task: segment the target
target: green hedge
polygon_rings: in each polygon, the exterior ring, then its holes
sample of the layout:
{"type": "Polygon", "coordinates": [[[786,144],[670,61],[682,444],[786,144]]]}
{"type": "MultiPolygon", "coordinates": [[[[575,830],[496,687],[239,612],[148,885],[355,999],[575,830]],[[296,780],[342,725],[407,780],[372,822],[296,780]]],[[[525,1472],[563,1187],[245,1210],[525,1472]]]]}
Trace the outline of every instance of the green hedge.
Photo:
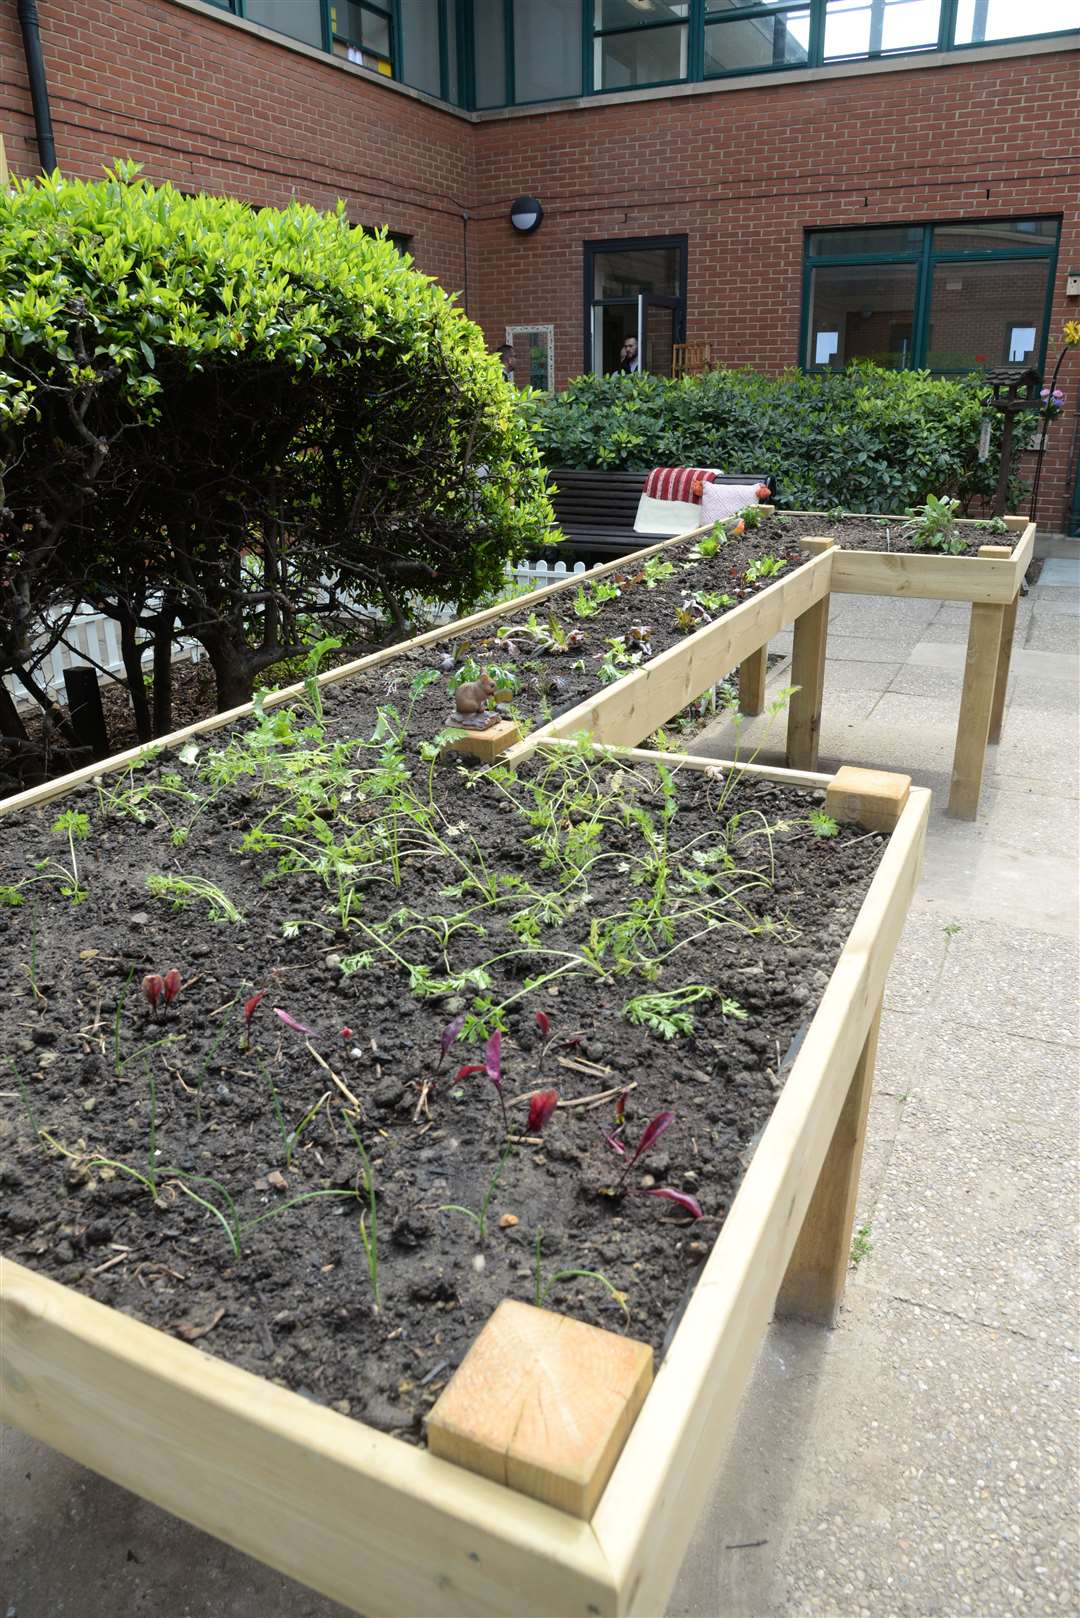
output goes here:
{"type": "MultiPolygon", "coordinates": [[[[956,496],[966,510],[977,497],[994,492],[999,468],[1000,416],[995,413],[989,460],[978,462],[978,448],[987,384],[978,376],[944,380],[923,372],[895,372],[859,364],[844,372],[812,376],[792,371],[777,377],[727,369],[677,380],[642,375],[576,378],[561,394],[531,396],[526,405],[543,456],[550,467],[647,470],[658,465],[713,465],[729,473],[776,474],[780,481],[780,503],[793,509],[893,512],[924,502],[929,494],[956,496]]],[[[1018,436],[1026,442],[1036,425],[1033,413],[1022,418],[1018,436]]],[[[1021,485],[1015,480],[1012,501],[1020,499],[1021,485]]]]}

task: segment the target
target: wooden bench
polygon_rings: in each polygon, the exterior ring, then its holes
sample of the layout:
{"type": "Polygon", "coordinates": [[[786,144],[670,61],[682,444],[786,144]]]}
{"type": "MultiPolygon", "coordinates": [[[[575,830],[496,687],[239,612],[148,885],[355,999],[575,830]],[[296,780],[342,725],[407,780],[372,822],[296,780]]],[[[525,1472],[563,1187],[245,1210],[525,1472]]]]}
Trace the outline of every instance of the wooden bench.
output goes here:
{"type": "MultiPolygon", "coordinates": [[[[617,556],[653,543],[659,536],[634,533],[634,523],[646,476],[644,472],[555,469],[550,474],[556,490],[551,497],[557,523],[566,537],[563,554],[586,560],[617,556]]],[[[719,476],[717,482],[729,484],[760,482],[766,484],[775,495],[776,477],[750,475],[719,476]]]]}

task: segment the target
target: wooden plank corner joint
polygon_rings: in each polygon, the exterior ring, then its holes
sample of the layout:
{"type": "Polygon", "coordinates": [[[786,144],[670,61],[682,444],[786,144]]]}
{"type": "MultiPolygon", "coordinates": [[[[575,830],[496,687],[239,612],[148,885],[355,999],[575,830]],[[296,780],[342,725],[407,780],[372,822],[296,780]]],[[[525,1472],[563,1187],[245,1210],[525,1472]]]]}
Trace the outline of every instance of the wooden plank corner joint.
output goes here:
{"type": "Polygon", "coordinates": [[[891,832],[895,827],[909,798],[911,778],[903,774],[843,766],[831,780],[826,790],[826,813],[839,822],[854,822],[869,830],[891,832]]]}
{"type": "Polygon", "coordinates": [[[520,729],[515,721],[501,720],[483,730],[461,730],[448,742],[445,752],[457,752],[477,759],[484,763],[491,763],[521,740],[520,729]]]}
{"type": "Polygon", "coordinates": [[[430,1452],[579,1518],[590,1518],[652,1382],[653,1354],[651,1346],[515,1300],[503,1300],[488,1321],[426,1419],[430,1452]]]}

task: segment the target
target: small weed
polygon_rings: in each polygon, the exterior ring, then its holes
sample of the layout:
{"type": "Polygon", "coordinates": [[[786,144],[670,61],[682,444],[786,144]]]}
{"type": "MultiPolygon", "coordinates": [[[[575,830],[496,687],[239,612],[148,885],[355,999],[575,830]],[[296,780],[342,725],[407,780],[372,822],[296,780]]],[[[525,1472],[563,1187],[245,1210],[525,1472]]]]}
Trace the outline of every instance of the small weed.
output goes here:
{"type": "Polygon", "coordinates": [[[837,836],[839,831],[839,825],[837,821],[822,810],[815,810],[810,813],[809,820],[810,827],[816,837],[828,839],[837,836]]]}
{"type": "Polygon", "coordinates": [[[962,931],[962,925],[956,922],[952,922],[944,925],[942,929],[946,937],[950,939],[962,931]]]}
{"type": "Polygon", "coordinates": [[[871,1225],[867,1223],[859,1228],[853,1238],[850,1255],[850,1266],[855,1269],[873,1250],[873,1244],[871,1240],[871,1225]]]}

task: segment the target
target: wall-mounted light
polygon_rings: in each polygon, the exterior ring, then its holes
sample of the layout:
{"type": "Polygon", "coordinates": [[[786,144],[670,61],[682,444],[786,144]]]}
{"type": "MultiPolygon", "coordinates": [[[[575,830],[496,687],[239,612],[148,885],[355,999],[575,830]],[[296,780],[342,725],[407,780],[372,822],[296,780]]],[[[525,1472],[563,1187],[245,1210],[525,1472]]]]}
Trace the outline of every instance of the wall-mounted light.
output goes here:
{"type": "Polygon", "coordinates": [[[539,201],[532,196],[521,196],[512,202],[510,212],[510,222],[515,230],[523,234],[529,234],[537,229],[543,219],[543,210],[539,201]]]}

